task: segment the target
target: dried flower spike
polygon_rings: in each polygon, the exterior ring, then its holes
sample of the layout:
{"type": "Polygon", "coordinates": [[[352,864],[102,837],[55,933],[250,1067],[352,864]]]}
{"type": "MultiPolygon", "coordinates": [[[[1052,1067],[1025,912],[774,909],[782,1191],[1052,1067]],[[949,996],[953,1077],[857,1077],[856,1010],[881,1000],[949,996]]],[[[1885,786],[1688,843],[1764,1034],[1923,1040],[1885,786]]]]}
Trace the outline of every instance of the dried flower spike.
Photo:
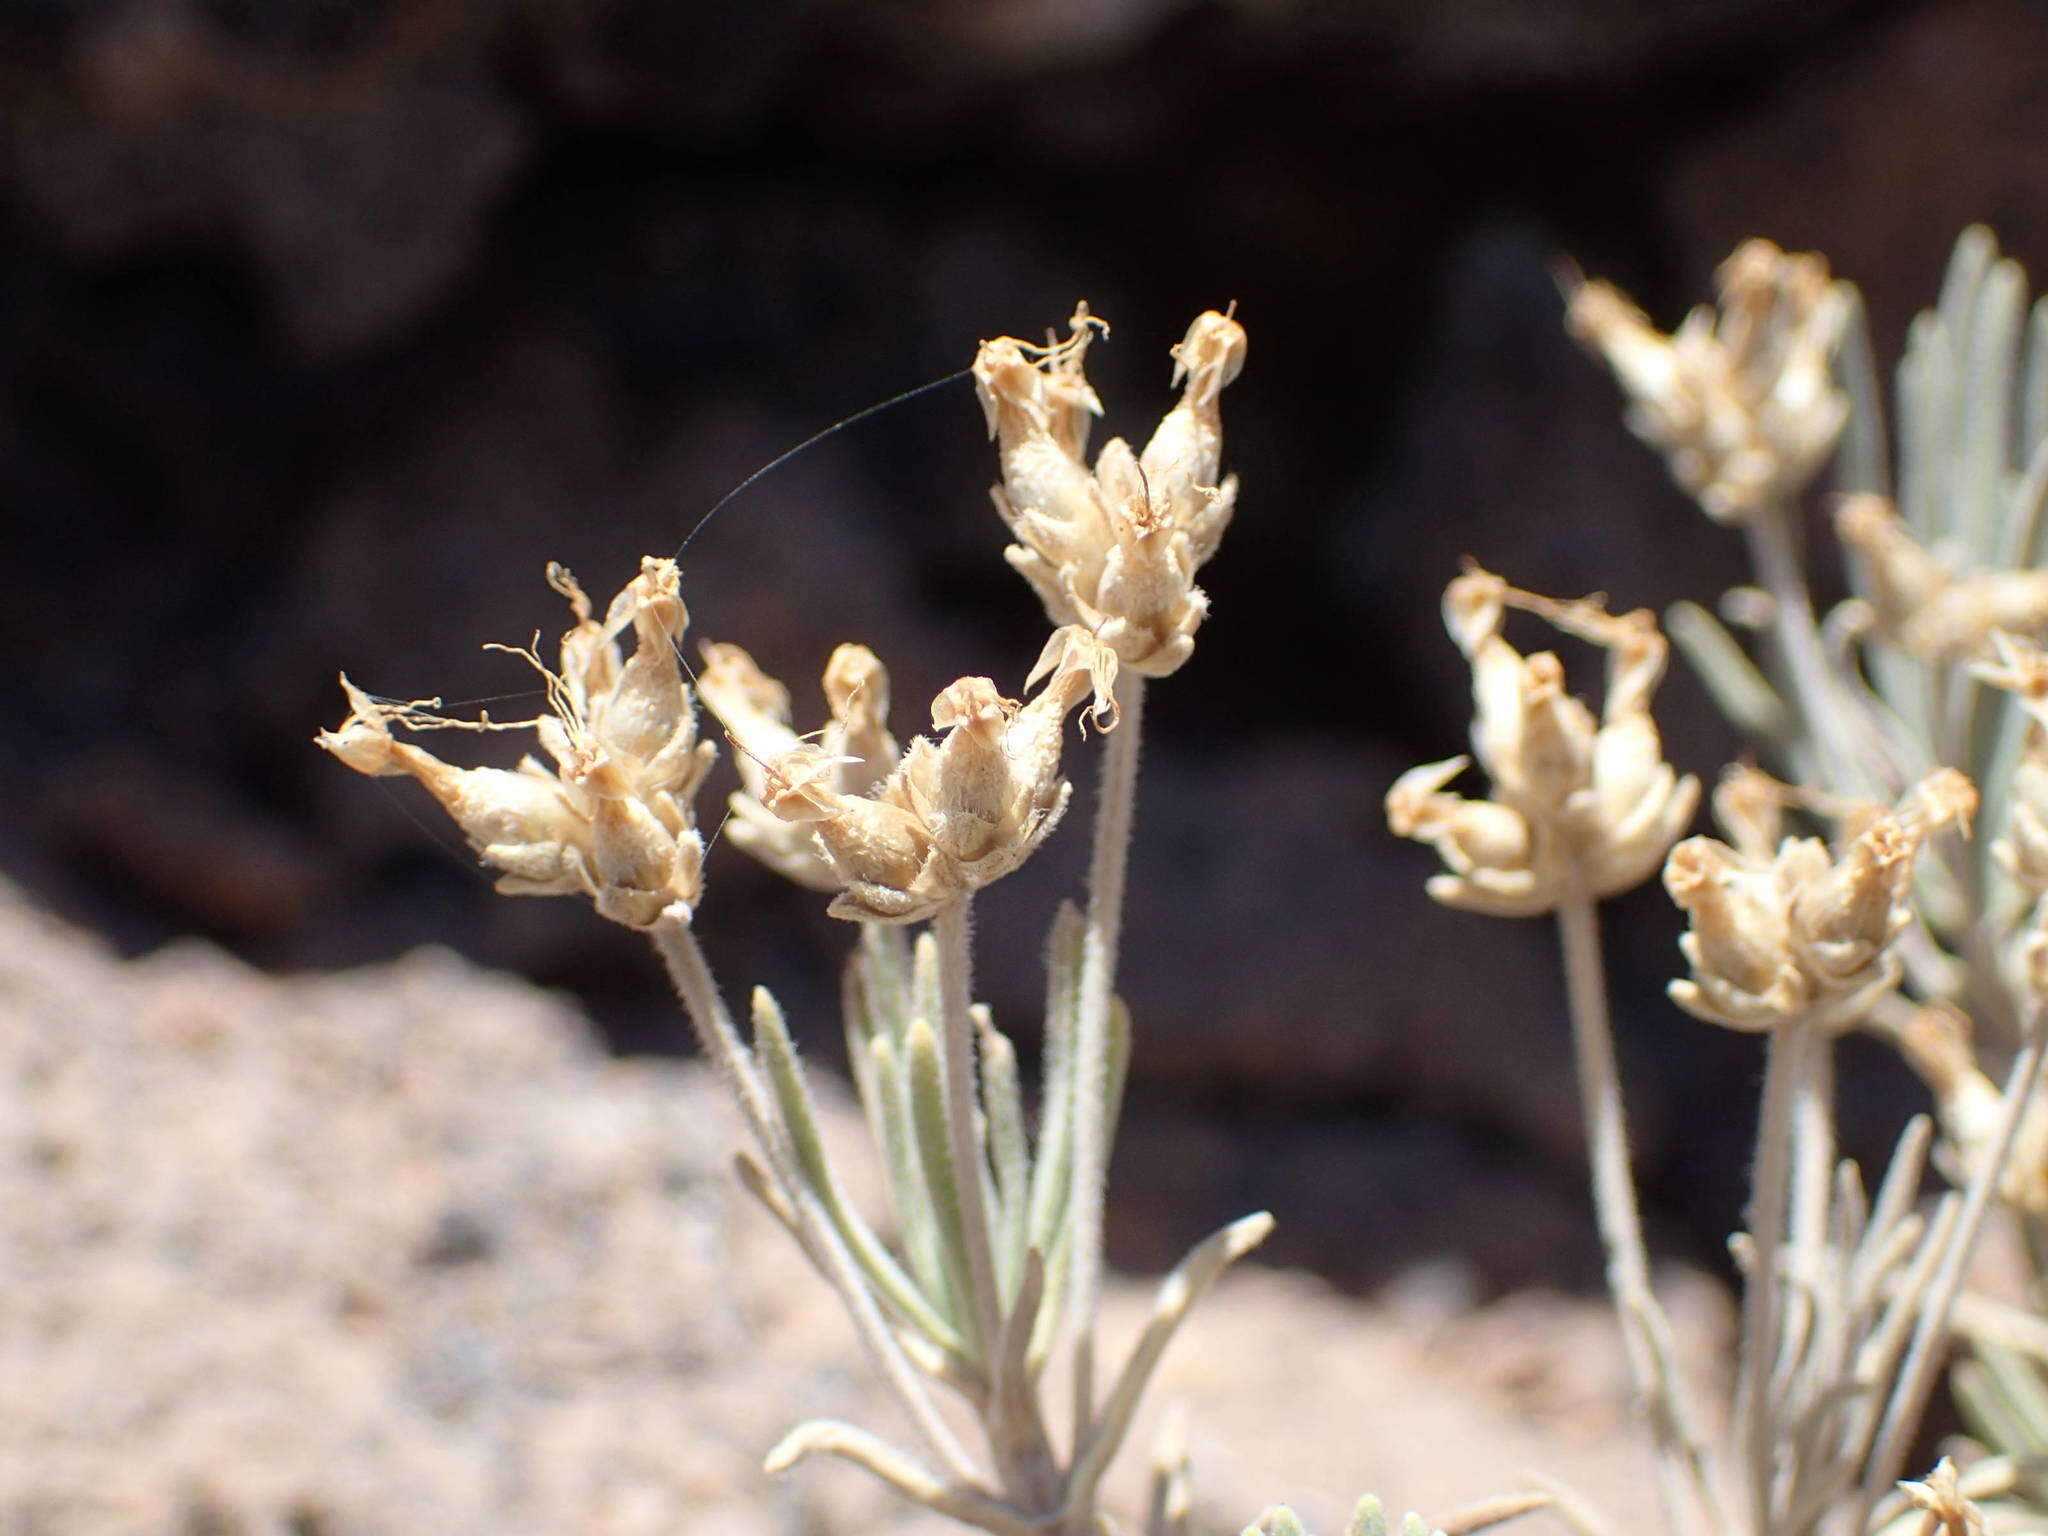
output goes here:
{"type": "Polygon", "coordinates": [[[1477,802],[1443,790],[1471,761],[1463,756],[1417,767],[1397,779],[1385,798],[1389,824],[1397,834],[1435,845],[1450,871],[1428,881],[1429,895],[1449,905],[1506,916],[1545,914],[1574,890],[1595,898],[1616,894],[1646,880],[1694,814],[1699,784],[1666,764],[1649,705],[1667,661],[1668,646],[1647,609],[1612,616],[1596,598],[1564,603],[1514,589],[1497,576],[1473,566],[1449,585],[1444,598],[1445,623],[1471,664],[1476,711],[1472,731],[1473,751],[1493,783],[1492,799],[1477,802]],[[1608,681],[1600,719],[1565,691],[1562,664],[1552,652],[1522,657],[1501,633],[1509,608],[1535,613],[1559,629],[1608,650],[1608,681]]]}
{"type": "Polygon", "coordinates": [[[692,911],[701,892],[702,847],[690,801],[715,755],[712,745],[697,741],[694,706],[680,674],[675,647],[688,622],[673,561],[648,558],[599,623],[572,575],[554,565],[548,581],[569,600],[577,621],[560,642],[560,671],[549,669],[532,650],[517,649],[545,678],[551,713],[521,722],[455,721],[432,713],[436,700],[388,705],[342,679],[352,712],[338,730],[320,733],[317,743],[357,771],[374,776],[410,775],[422,783],[452,817],[485,863],[500,872],[497,888],[508,895],[589,895],[602,915],[628,926],[649,927],[667,911],[692,911]],[[531,726],[555,766],[552,771],[529,755],[516,771],[453,766],[392,733],[437,729],[502,730],[531,726]],[[618,640],[631,628],[637,643],[631,658],[622,656],[618,640]]]}
{"type": "Polygon", "coordinates": [[[1669,337],[1657,331],[1630,301],[1610,283],[1570,279],[1567,327],[1586,346],[1603,356],[1629,396],[1629,429],[1665,454],[1675,478],[1718,521],[1741,522],[1797,496],[1829,457],[1848,417],[1848,399],[1831,383],[1830,362],[1848,316],[1846,302],[1819,255],[1789,255],[1766,240],[1748,240],[1718,270],[1720,310],[1698,306],[1669,337]]]}
{"type": "Polygon", "coordinates": [[[1058,775],[1065,718],[1092,689],[1091,717],[1106,729],[1114,723],[1115,652],[1078,627],[1056,630],[1028,681],[1047,679],[1039,694],[1023,705],[1004,698],[987,678],[961,678],[935,698],[931,718],[942,739],[917,738],[885,777],[863,792],[842,789],[837,777],[847,761],[821,745],[799,742],[767,762],[761,803],[775,815],[805,830],[835,875],[832,914],[854,920],[900,923],[917,922],[1017,868],[1051,831],[1064,810],[1071,786],[1058,775]]]}
{"type": "MultiPolygon", "coordinates": [[[[736,645],[705,643],[697,687],[703,701],[731,736],[743,788],[730,797],[729,836],[736,845],[789,879],[815,890],[838,891],[843,881],[805,823],[788,821],[767,809],[766,800],[774,793],[770,765],[803,743],[792,727],[789,694],[782,684],[762,672],[747,652],[736,645]]],[[[830,788],[839,795],[865,796],[895,768],[899,750],[887,727],[890,682],[882,662],[864,646],[845,644],[835,650],[826,667],[822,684],[832,718],[816,737],[816,749],[830,788]]]]}
{"type": "MultiPolygon", "coordinates": [[[[1733,828],[1740,848],[1706,837],[1690,837],[1672,849],[1663,874],[1667,890],[1691,922],[1680,943],[1693,975],[1669,985],[1674,1002],[1703,1020],[1754,1032],[1808,1022],[1837,1030],[1853,1026],[1900,981],[1901,967],[1892,945],[1910,923],[1914,859],[1930,834],[1951,822],[1968,823],[1977,794],[1963,774],[1942,768],[1921,781],[1889,812],[1857,817],[1861,824],[1837,858],[1818,838],[1784,838],[1773,852],[1761,846],[1755,827],[1733,828]]],[[[1754,796],[1717,797],[1717,806],[1751,803],[1754,796]]]]}
{"type": "Polygon", "coordinates": [[[1085,351],[1096,333],[1108,328],[1080,305],[1067,340],[1040,347],[1006,337],[983,343],[972,368],[991,434],[999,439],[1003,480],[990,494],[1015,540],[1004,556],[1034,586],[1055,625],[1081,625],[1114,649],[1123,665],[1144,676],[1167,676],[1186,661],[1208,606],[1194,574],[1213,555],[1235,506],[1236,478],[1219,479],[1222,441],[1219,395],[1242,369],[1246,332],[1233,318],[1210,310],[1197,318],[1172,353],[1182,397],[1138,455],[1120,438],[1106,443],[1091,472],[1084,459],[1092,417],[1102,409],[1082,370],[1085,351]]]}

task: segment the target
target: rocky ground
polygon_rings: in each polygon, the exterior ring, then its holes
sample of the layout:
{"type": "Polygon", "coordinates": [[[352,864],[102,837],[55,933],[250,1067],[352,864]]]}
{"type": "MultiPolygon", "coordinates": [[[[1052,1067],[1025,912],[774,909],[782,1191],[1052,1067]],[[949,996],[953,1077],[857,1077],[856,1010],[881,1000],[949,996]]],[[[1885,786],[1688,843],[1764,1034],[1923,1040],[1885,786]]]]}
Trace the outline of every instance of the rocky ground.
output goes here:
{"type": "MultiPolygon", "coordinates": [[[[928,1532],[944,1523],[899,1509],[851,1469],[826,1465],[768,1479],[758,1459],[795,1416],[893,1424],[831,1305],[780,1232],[739,1196],[725,1169],[736,1130],[715,1080],[701,1065],[610,1059],[568,1001],[436,950],[341,974],[272,978],[196,941],[127,962],[0,889],[0,1345],[0,1530],[11,1536],[400,1536],[928,1532]]],[[[1276,1499],[1333,1525],[1359,1489],[1434,1511],[1517,1484],[1532,1467],[1572,1482],[1630,1531],[1651,1518],[1614,1338],[1598,1303],[1530,1292],[1473,1312],[1439,1271],[1412,1269],[1374,1304],[1340,1298],[1311,1277],[1247,1267],[1226,1282],[1179,1343],[1158,1398],[1187,1401],[1205,1529],[1231,1531],[1276,1499]]],[[[1681,1280],[1673,1292],[1696,1350],[1711,1354],[1721,1303],[1705,1282],[1681,1280]]],[[[1136,1326],[1145,1287],[1125,1280],[1112,1299],[1113,1334],[1136,1326]]],[[[859,1118],[834,1097],[828,1133],[852,1146],[859,1118]]],[[[1400,1230],[1365,1230],[1357,1243],[1399,1249],[1400,1230]]]]}

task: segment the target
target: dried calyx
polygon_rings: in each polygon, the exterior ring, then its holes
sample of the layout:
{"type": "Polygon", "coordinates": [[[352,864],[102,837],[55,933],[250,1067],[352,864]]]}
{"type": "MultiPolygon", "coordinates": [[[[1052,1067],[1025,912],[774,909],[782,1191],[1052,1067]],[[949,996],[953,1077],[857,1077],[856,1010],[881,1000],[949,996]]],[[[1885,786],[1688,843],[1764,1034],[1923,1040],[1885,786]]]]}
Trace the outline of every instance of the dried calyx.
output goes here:
{"type": "MultiPolygon", "coordinates": [[[[842,879],[806,823],[786,820],[768,809],[765,802],[776,792],[772,765],[804,743],[792,728],[789,692],[737,645],[705,643],[697,688],[706,706],[730,734],[743,787],[731,795],[728,834],[733,843],[789,879],[815,890],[838,891],[842,879]]],[[[843,796],[867,796],[896,768],[899,746],[888,730],[889,678],[881,661],[864,646],[844,643],[832,653],[822,680],[831,719],[814,738],[824,786],[843,796]]]]}
{"type": "Polygon", "coordinates": [[[1082,305],[1076,310],[1068,339],[1041,347],[1006,337],[983,343],[972,368],[991,434],[999,439],[1003,481],[990,494],[1016,542],[1005,550],[1006,559],[1034,586],[1055,625],[1081,625],[1114,649],[1122,665],[1144,676],[1165,676],[1186,662],[1208,605],[1194,574],[1214,554],[1235,505],[1236,478],[1219,479],[1222,441],[1219,395],[1243,367],[1246,333],[1232,317],[1212,311],[1198,317],[1172,353],[1182,398],[1137,455],[1121,437],[1105,444],[1091,471],[1085,457],[1090,427],[1102,406],[1083,374],[1087,346],[1108,328],[1082,305]]]}
{"type": "Polygon", "coordinates": [[[1952,823],[1966,824],[1978,801],[1969,779],[1952,769],[1936,770],[1911,789],[1893,808],[1863,804],[1835,808],[1845,825],[1838,854],[1818,838],[1780,838],[1781,810],[1812,800],[1752,769],[1737,768],[1715,794],[1716,812],[1734,845],[1706,837],[1691,837],[1673,848],[1664,873],[1666,888],[1691,922],[1680,943],[1693,975],[1670,985],[1672,999],[1696,1017],[1737,1029],[1759,1031],[1806,1023],[1841,1031],[1858,1023],[1902,978],[1894,943],[1914,919],[1911,901],[1915,858],[1931,833],[1952,823]]]}
{"type": "Polygon", "coordinates": [[[1795,497],[1827,460],[1849,416],[1848,398],[1831,381],[1831,360],[1849,315],[1847,298],[1818,254],[1789,255],[1766,240],[1745,241],[1718,269],[1719,309],[1700,305],[1668,336],[1658,331],[1619,290],[1604,282],[1569,277],[1567,326],[1575,337],[1606,360],[1629,397],[1629,429],[1665,454],[1675,479],[1715,519],[1739,523],[1795,497]]]}
{"type": "MultiPolygon", "coordinates": [[[[896,923],[918,922],[1017,868],[1051,832],[1071,791],[1059,772],[1065,717],[1092,692],[1089,716],[1101,729],[1114,728],[1116,653],[1077,626],[1055,631],[1027,682],[1044,686],[1025,704],[1004,698],[988,678],[959,678],[934,700],[931,719],[940,739],[917,738],[897,760],[879,716],[880,700],[855,687],[834,697],[834,723],[815,744],[786,734],[786,694],[733,647],[713,659],[722,676],[705,675],[706,699],[720,710],[739,702],[726,720],[736,739],[774,749],[746,752],[749,807],[736,798],[736,813],[756,830],[745,846],[793,879],[839,892],[829,910],[847,919],[896,923]],[[768,817],[791,830],[772,833],[768,817]]],[[[842,647],[834,662],[852,658],[840,677],[873,661],[864,651],[842,647]]]]}
{"type": "Polygon", "coordinates": [[[1449,869],[1428,882],[1429,895],[1449,905],[1511,917],[1546,913],[1574,893],[1600,899],[1647,880],[1696,809],[1698,784],[1666,764],[1649,705],[1667,662],[1668,646],[1647,610],[1611,615],[1598,600],[1558,601],[1522,591],[1474,566],[1450,584],[1443,601],[1446,624],[1472,667],[1475,708],[1472,749],[1494,786],[1490,800],[1470,800],[1443,789],[1472,761],[1466,755],[1420,766],[1401,776],[1387,793],[1385,810],[1395,833],[1434,845],[1449,869]],[[1566,691],[1562,664],[1553,652],[1521,656],[1502,635],[1510,609],[1524,610],[1608,651],[1608,679],[1600,717],[1566,691]]]}
{"type": "Polygon", "coordinates": [[[532,650],[516,649],[545,677],[550,713],[523,722],[457,721],[434,713],[438,700],[391,704],[373,698],[342,677],[352,713],[336,731],[320,733],[317,743],[357,771],[374,776],[411,775],[433,794],[487,865],[499,872],[498,890],[513,895],[587,895],[606,918],[633,927],[650,927],[665,914],[690,915],[701,892],[702,846],[691,801],[716,752],[697,738],[694,705],[683,683],[675,648],[688,623],[673,561],[647,558],[638,577],[615,598],[601,623],[570,573],[551,565],[548,580],[570,602],[577,621],[560,642],[559,671],[546,666],[532,650]],[[442,729],[494,730],[533,728],[554,768],[526,756],[516,770],[457,767],[394,735],[442,729]],[[619,643],[629,628],[636,639],[630,658],[619,643]]]}

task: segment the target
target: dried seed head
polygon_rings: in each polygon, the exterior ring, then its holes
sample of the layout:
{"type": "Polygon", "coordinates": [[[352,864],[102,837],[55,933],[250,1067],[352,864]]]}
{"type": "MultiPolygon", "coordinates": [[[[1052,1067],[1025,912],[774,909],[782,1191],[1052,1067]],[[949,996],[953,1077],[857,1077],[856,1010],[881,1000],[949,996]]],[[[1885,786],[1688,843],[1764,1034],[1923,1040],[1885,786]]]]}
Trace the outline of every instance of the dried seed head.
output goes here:
{"type": "Polygon", "coordinates": [[[1994,630],[2035,637],[2048,630],[2048,572],[2033,570],[1960,571],[1929,552],[1915,539],[1888,499],[1870,493],[1845,498],[1836,511],[1836,531],[1846,546],[1862,559],[1872,609],[1880,635],[1908,653],[1928,659],[1955,661],[1981,656],[1994,630]]]}
{"type": "Polygon", "coordinates": [[[767,762],[761,804],[803,832],[830,871],[834,916],[899,924],[918,921],[1017,868],[1053,829],[1064,810],[1071,788],[1059,774],[1061,735],[1066,715],[1092,690],[1094,719],[1113,719],[1111,697],[1117,661],[1115,652],[1076,626],[1055,633],[1032,679],[1046,678],[1038,694],[1022,706],[1003,697],[988,678],[960,678],[935,699],[931,719],[940,739],[918,738],[880,781],[854,791],[835,779],[847,760],[822,747],[799,743],[767,762]]]}
{"type": "MultiPolygon", "coordinates": [[[[1679,944],[1694,974],[1691,980],[1672,983],[1672,996],[1691,1013],[1738,1028],[1761,1029],[1805,1012],[1811,988],[1792,956],[1786,904],[1782,896],[1783,871],[1775,865],[1759,868],[1748,864],[1730,848],[1708,837],[1691,837],[1674,846],[1663,872],[1667,891],[1692,922],[1679,944]]],[[[1810,859],[1818,844],[1788,840],[1787,855],[1810,859]]]]}
{"type": "Polygon", "coordinates": [[[1831,453],[1848,415],[1847,399],[1832,383],[1829,364],[1848,313],[1844,296],[1819,255],[1788,255],[1766,240],[1748,240],[1718,270],[1719,312],[1701,305],[1669,337],[1656,331],[1639,309],[1610,284],[1569,279],[1567,327],[1581,342],[1604,357],[1630,398],[1630,429],[1665,454],[1676,480],[1717,520],[1741,521],[1799,494],[1831,453]]]}
{"type": "Polygon", "coordinates": [[[1859,1021],[1901,978],[1893,943],[1913,919],[1910,901],[1914,859],[1929,835],[1952,822],[1966,824],[1976,805],[1976,792],[1962,774],[1942,768],[1914,786],[1891,812],[1855,818],[1860,825],[1837,858],[1816,838],[1786,838],[1767,854],[1754,813],[1764,797],[1760,774],[1739,778],[1734,793],[1716,800],[1742,817],[1732,829],[1741,849],[1704,837],[1690,838],[1673,848],[1665,869],[1666,890],[1691,921],[1680,947],[1693,974],[1670,985],[1670,995],[1686,1010],[1710,1022],[1744,1030],[1763,1030],[1804,1023],[1845,1030],[1859,1021]]]}
{"type": "Polygon", "coordinates": [[[563,568],[550,566],[547,579],[570,602],[576,621],[561,641],[559,670],[549,669],[532,650],[511,648],[544,676],[551,713],[523,722],[455,721],[435,714],[438,700],[387,705],[342,679],[352,712],[340,728],[317,737],[319,744],[360,773],[413,776],[440,802],[485,863],[500,872],[497,889],[510,895],[589,895],[604,917],[641,928],[674,910],[688,916],[701,893],[702,846],[690,803],[714,755],[711,745],[697,741],[694,705],[682,681],[675,648],[687,623],[673,562],[649,558],[598,623],[583,591],[563,568]],[[433,729],[502,730],[532,728],[555,765],[552,771],[528,756],[517,771],[457,767],[392,734],[433,729]],[[618,642],[629,628],[637,641],[630,657],[622,655],[618,642]]]}
{"type": "Polygon", "coordinates": [[[802,767],[776,782],[771,768],[805,745],[792,729],[789,694],[782,684],[762,672],[745,650],[733,644],[705,643],[698,687],[705,703],[731,736],[743,788],[730,796],[732,842],[775,871],[808,888],[836,892],[843,879],[818,844],[804,818],[778,813],[769,803],[773,796],[795,796],[786,802],[794,809],[813,789],[843,796],[866,794],[897,765],[897,745],[887,729],[888,675],[881,662],[864,646],[840,645],[829,660],[822,683],[832,717],[811,746],[790,761],[802,767]]]}
{"type": "Polygon", "coordinates": [[[1906,1494],[1911,1506],[1925,1514],[1914,1536],[1987,1536],[1990,1528],[1983,1511],[1962,1494],[1956,1469],[1951,1459],[1944,1457],[1924,1482],[1901,1481],[1897,1486],[1906,1494]]]}
{"type": "Polygon", "coordinates": [[[1613,616],[1595,599],[1566,603],[1513,589],[1499,577],[1474,567],[1450,583],[1443,600],[1446,626],[1471,663],[1475,709],[1472,737],[1475,755],[1493,783],[1493,799],[1477,803],[1443,791],[1468,760],[1459,758],[1410,770],[1390,789],[1385,805],[1393,831],[1436,846],[1450,872],[1431,879],[1429,893],[1446,904],[1508,916],[1548,912],[1571,887],[1602,898],[1646,880],[1692,816],[1699,786],[1666,764],[1649,705],[1667,660],[1667,645],[1647,610],[1613,616]],[[1609,655],[1608,683],[1600,717],[1566,691],[1562,665],[1552,652],[1523,657],[1503,637],[1504,616],[1512,608],[1535,613],[1562,631],[1603,647],[1609,655]]]}
{"type": "Polygon", "coordinates": [[[1162,421],[1141,455],[1119,438],[1104,446],[1091,473],[1084,459],[1090,422],[1102,407],[1083,375],[1083,355],[1094,336],[1108,328],[1082,305],[1076,310],[1068,340],[1040,347],[1006,337],[983,343],[972,368],[991,434],[999,440],[1003,479],[991,497],[1016,541],[1004,556],[1034,586],[1055,625],[1079,625],[1113,648],[1122,664],[1148,676],[1166,676],[1185,662],[1208,606],[1194,573],[1213,555],[1234,508],[1236,477],[1219,480],[1222,439],[1219,395],[1243,367],[1246,333],[1233,318],[1211,311],[1197,318],[1173,353],[1182,400],[1162,421]]]}

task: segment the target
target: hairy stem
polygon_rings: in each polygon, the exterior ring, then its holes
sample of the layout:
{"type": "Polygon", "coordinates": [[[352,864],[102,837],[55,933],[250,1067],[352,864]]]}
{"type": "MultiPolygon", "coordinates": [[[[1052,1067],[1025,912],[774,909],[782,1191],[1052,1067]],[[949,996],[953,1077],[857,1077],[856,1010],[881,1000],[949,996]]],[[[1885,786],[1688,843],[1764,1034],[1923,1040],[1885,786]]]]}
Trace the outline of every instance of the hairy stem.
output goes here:
{"type": "Polygon", "coordinates": [[[1597,1221],[1605,1252],[1607,1282],[1616,1306],[1635,1383],[1655,1431],[1659,1491],[1669,1529],[1677,1536],[1695,1530],[1694,1514],[1713,1507],[1706,1491],[1704,1457],[1690,1426],[1690,1413],[1669,1340],[1669,1327],[1653,1294],[1630,1163],[1625,1116],[1608,1009],[1596,907],[1589,896],[1573,891],[1556,907],[1597,1221]]]}
{"type": "Polygon", "coordinates": [[[1069,1316],[1074,1333],[1074,1446],[1082,1445],[1092,1428],[1095,1409],[1094,1337],[1103,1265],[1103,1230],[1111,1107],[1107,1101],[1111,1046],[1111,1017],[1129,846],[1133,830],[1146,678],[1126,671],[1115,684],[1121,721],[1108,738],[1100,770],[1078,993],[1074,1095],[1073,1258],[1069,1316]]]}
{"type": "Polygon", "coordinates": [[[946,1134],[958,1188],[974,1325],[985,1370],[991,1364],[1000,1329],[1000,1307],[994,1273],[991,1228],[985,1196],[985,1163],[979,1126],[975,1034],[971,1014],[971,894],[941,908],[932,922],[938,950],[944,1049],[946,1134]]]}
{"type": "Polygon", "coordinates": [[[1810,1044],[1805,1027],[1795,1024],[1769,1032],[1748,1216],[1749,1270],[1743,1292],[1742,1323],[1733,1422],[1746,1487],[1752,1531],[1762,1536],[1771,1530],[1771,1508],[1779,1440],[1768,1400],[1779,1332],[1783,1256],[1792,1191],[1795,1131],[1810,1044]]]}

